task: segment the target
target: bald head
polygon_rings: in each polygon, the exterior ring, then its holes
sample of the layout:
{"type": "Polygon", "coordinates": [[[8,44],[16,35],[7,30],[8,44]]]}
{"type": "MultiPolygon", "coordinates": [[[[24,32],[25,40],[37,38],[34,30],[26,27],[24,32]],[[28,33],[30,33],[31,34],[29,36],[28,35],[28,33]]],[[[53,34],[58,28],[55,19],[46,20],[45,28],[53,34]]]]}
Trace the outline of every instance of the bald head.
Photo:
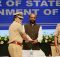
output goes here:
{"type": "Polygon", "coordinates": [[[36,14],[32,13],[29,15],[30,19],[35,20],[36,18],[36,14]]]}
{"type": "Polygon", "coordinates": [[[31,23],[34,23],[36,20],[36,14],[32,13],[29,15],[29,19],[31,23]]]}

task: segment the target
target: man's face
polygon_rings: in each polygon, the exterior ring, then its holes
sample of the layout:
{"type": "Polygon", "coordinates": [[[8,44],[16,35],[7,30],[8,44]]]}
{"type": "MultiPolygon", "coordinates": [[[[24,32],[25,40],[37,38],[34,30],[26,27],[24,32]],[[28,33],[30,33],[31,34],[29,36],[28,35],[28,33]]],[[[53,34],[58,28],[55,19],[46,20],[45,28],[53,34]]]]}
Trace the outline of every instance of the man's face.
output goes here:
{"type": "Polygon", "coordinates": [[[15,20],[20,23],[22,23],[22,20],[24,19],[17,17],[16,16],[15,20]]]}
{"type": "Polygon", "coordinates": [[[35,22],[36,18],[36,15],[35,14],[31,14],[30,16],[30,20],[31,22],[35,22]]]}
{"type": "Polygon", "coordinates": [[[21,17],[20,19],[19,17],[19,21],[21,24],[23,19],[21,17]]]}

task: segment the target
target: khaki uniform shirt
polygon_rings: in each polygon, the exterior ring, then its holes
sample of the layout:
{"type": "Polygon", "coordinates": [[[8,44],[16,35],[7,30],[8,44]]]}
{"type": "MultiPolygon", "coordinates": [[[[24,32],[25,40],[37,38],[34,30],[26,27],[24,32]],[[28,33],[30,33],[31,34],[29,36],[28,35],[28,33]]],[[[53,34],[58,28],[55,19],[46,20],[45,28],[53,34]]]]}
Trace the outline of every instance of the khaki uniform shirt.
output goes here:
{"type": "Polygon", "coordinates": [[[7,43],[9,43],[13,41],[17,41],[21,43],[22,43],[23,39],[22,40],[21,34],[24,33],[23,26],[23,25],[15,21],[10,25],[9,30],[9,42],[7,43]]]}
{"type": "Polygon", "coordinates": [[[60,43],[60,23],[58,24],[57,25],[55,33],[55,37],[56,35],[58,39],[58,43],[60,43]]]}

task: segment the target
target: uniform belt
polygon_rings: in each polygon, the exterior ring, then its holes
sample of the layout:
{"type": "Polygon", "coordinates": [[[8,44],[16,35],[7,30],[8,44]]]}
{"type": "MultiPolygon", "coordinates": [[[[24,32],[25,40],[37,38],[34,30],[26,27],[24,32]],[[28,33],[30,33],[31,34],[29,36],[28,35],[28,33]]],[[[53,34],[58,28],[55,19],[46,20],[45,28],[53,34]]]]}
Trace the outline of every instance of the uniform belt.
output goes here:
{"type": "Polygon", "coordinates": [[[11,43],[16,44],[22,46],[22,43],[16,42],[18,41],[14,41],[10,43],[11,45],[11,43]]]}

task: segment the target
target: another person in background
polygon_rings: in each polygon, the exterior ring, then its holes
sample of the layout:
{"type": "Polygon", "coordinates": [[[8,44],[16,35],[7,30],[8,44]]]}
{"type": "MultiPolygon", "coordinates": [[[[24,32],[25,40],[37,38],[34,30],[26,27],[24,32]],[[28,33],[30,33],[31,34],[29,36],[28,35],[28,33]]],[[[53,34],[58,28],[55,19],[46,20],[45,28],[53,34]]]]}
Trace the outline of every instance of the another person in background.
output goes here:
{"type": "Polygon", "coordinates": [[[30,57],[31,54],[30,53],[30,50],[33,52],[33,55],[32,55],[33,57],[37,57],[37,56],[40,57],[40,56],[45,56],[44,52],[40,49],[40,44],[43,38],[42,38],[42,26],[39,25],[37,24],[36,24],[36,14],[32,13],[29,15],[29,23],[24,25],[25,30],[26,34],[28,34],[30,38],[31,37],[32,40],[34,40],[34,42],[31,43],[24,40],[23,42],[23,50],[25,51],[22,53],[26,55],[23,55],[23,57],[30,57]],[[33,51],[33,50],[35,50],[33,51]],[[32,49],[32,50],[31,49],[32,49]]]}
{"type": "Polygon", "coordinates": [[[22,57],[22,43],[23,39],[29,41],[27,42],[32,42],[33,40],[27,36],[28,35],[24,32],[22,23],[23,17],[22,12],[18,12],[14,14],[14,19],[13,23],[9,26],[9,40],[8,44],[9,42],[8,50],[11,57],[22,57]]]}
{"type": "Polygon", "coordinates": [[[55,34],[54,33],[55,38],[54,39],[56,51],[58,56],[60,56],[60,22],[58,25],[57,23],[55,34]]]}

